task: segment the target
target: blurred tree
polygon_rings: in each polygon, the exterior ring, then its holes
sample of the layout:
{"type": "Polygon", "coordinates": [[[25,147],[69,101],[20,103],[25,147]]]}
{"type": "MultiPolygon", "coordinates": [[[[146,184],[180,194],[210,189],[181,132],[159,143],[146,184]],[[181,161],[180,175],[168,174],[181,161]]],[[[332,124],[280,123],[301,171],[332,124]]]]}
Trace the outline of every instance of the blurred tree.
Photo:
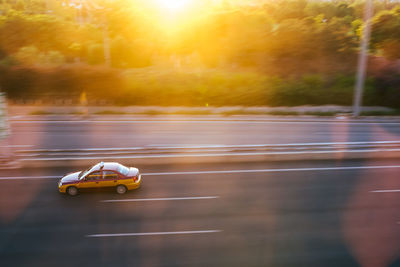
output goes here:
{"type": "MultiPolygon", "coordinates": [[[[344,73],[352,75],[361,31],[363,26],[362,15],[365,0],[312,1],[308,0],[244,1],[227,0],[216,3],[212,1],[195,1],[190,8],[174,13],[169,13],[145,0],[109,0],[82,1],[82,6],[77,3],[54,0],[0,0],[0,65],[8,70],[28,68],[14,65],[30,65],[29,81],[37,85],[20,84],[28,87],[27,91],[38,90],[47,86],[51,92],[63,84],[69,84],[63,90],[80,91],[78,84],[70,81],[90,78],[81,76],[72,71],[57,71],[60,64],[70,64],[79,61],[80,71],[91,72],[90,81],[95,83],[101,71],[105,73],[112,70],[104,67],[87,65],[104,65],[104,27],[110,40],[111,64],[117,73],[110,74],[109,85],[119,79],[118,73],[125,73],[120,68],[127,69],[154,66],[166,69],[179,66],[182,72],[187,66],[199,68],[221,68],[236,73],[244,69],[294,79],[285,86],[275,86],[294,98],[299,95],[291,91],[297,87],[304,92],[311,88],[308,94],[310,101],[321,102],[315,98],[315,92],[324,89],[314,81],[334,80],[335,75],[344,73]],[[45,79],[49,74],[55,81],[39,85],[34,79],[45,79]]],[[[400,55],[400,6],[398,1],[375,1],[376,14],[373,21],[371,55],[385,56],[390,59],[398,59],[400,55]]],[[[237,96],[245,88],[253,86],[251,82],[244,82],[250,76],[235,77],[231,83],[220,77],[220,73],[216,73],[206,83],[199,82],[198,76],[190,76],[194,81],[195,88],[200,88],[195,97],[188,95],[184,102],[191,103],[197,99],[210,102],[203,94],[218,90],[220,97],[231,92],[223,87],[236,88],[237,96]]],[[[174,78],[166,75],[160,79],[176,79],[169,87],[178,97],[184,91],[186,80],[177,74],[174,78]]],[[[21,74],[19,70],[10,74],[13,82],[18,83],[16,73],[21,74]]],[[[163,87],[164,83],[151,82],[157,90],[163,87]]],[[[96,86],[103,86],[102,93],[106,95],[108,87],[97,82],[96,86]]],[[[165,94],[165,103],[172,97],[165,94]]],[[[147,81],[140,85],[147,86],[147,81]]],[[[152,70],[149,75],[155,75],[152,70]]],[[[257,90],[264,90],[258,86],[257,90]]]]}
{"type": "Polygon", "coordinates": [[[112,66],[117,67],[127,67],[128,63],[131,59],[132,57],[131,52],[131,48],[128,42],[123,37],[119,36],[117,36],[112,40],[111,45],[111,52],[112,66]]]}
{"type": "Polygon", "coordinates": [[[38,63],[42,65],[55,66],[59,66],[65,63],[65,58],[63,54],[58,51],[48,51],[50,52],[40,54],[38,59],[38,63]]]}
{"type": "Polygon", "coordinates": [[[377,47],[382,50],[383,54],[383,56],[389,59],[399,59],[400,57],[400,40],[392,39],[388,39],[379,43],[379,44],[377,47]]]}
{"type": "Polygon", "coordinates": [[[93,65],[97,64],[101,64],[104,63],[103,46],[103,45],[98,43],[94,43],[88,46],[88,52],[87,57],[88,63],[93,65]]]}
{"type": "Polygon", "coordinates": [[[393,58],[398,58],[399,53],[395,51],[398,47],[398,43],[400,40],[400,5],[390,10],[380,12],[373,18],[372,25],[371,39],[372,49],[382,49],[384,55],[393,58]]]}
{"type": "Polygon", "coordinates": [[[19,49],[17,53],[14,54],[15,57],[20,63],[28,65],[32,65],[39,62],[39,50],[34,46],[27,46],[19,49]]]}
{"type": "Polygon", "coordinates": [[[73,42],[68,48],[68,52],[67,55],[69,55],[72,59],[73,57],[73,61],[80,60],[83,56],[83,49],[81,44],[77,42],[73,42]]]}

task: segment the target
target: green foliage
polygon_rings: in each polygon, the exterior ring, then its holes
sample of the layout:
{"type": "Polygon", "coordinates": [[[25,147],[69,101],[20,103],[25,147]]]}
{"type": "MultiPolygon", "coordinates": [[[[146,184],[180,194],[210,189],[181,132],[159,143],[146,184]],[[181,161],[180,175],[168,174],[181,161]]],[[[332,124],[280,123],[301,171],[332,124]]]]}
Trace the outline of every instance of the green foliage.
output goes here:
{"type": "Polygon", "coordinates": [[[372,24],[371,42],[373,48],[383,50],[383,55],[389,58],[399,58],[400,53],[397,50],[399,46],[400,40],[400,5],[390,10],[385,10],[378,13],[374,18],[372,24]]]}
{"type": "MultiPolygon", "coordinates": [[[[60,1],[30,0],[1,0],[0,5],[0,83],[11,98],[44,98],[59,95],[63,97],[75,97],[85,90],[94,100],[99,99],[123,105],[133,104],[160,105],[216,106],[227,105],[292,105],[351,104],[354,84],[354,75],[361,31],[364,27],[362,18],[364,1],[320,1],[298,0],[263,1],[247,6],[244,1],[227,1],[204,8],[206,1],[196,1],[196,8],[171,16],[151,6],[144,0],[95,1],[105,9],[88,9],[84,6],[81,11],[60,1]],[[105,67],[105,42],[109,38],[111,66],[105,67]]],[[[376,13],[373,19],[371,42],[371,53],[392,60],[400,59],[400,6],[398,2],[374,2],[376,13]]],[[[365,103],[399,107],[398,70],[386,75],[370,71],[365,94],[365,103]]]]}
{"type": "Polygon", "coordinates": [[[284,116],[288,116],[299,115],[299,113],[295,111],[273,111],[266,113],[269,115],[284,116]]]}
{"type": "Polygon", "coordinates": [[[384,57],[390,59],[394,60],[400,58],[400,40],[390,39],[388,39],[383,41],[376,47],[381,50],[384,57]]]}
{"type": "Polygon", "coordinates": [[[37,115],[41,116],[46,115],[54,115],[54,113],[42,110],[36,110],[31,112],[30,111],[29,115],[37,115]]]}
{"type": "Polygon", "coordinates": [[[88,63],[92,65],[100,64],[104,63],[104,58],[103,49],[104,49],[102,44],[94,43],[96,44],[92,44],[88,47],[87,58],[88,63]]]}
{"type": "Polygon", "coordinates": [[[320,112],[316,111],[312,111],[314,112],[305,112],[304,115],[318,116],[325,117],[334,116],[338,113],[334,112],[328,112],[318,111],[320,112]]]}
{"type": "MultiPolygon", "coordinates": [[[[354,66],[353,59],[356,53],[358,34],[362,21],[362,2],[337,2],[298,0],[268,1],[258,5],[238,5],[233,1],[226,1],[224,5],[209,7],[202,12],[193,10],[171,22],[163,14],[148,6],[145,1],[126,1],[98,2],[108,8],[100,10],[87,10],[84,6],[81,12],[73,7],[57,1],[32,0],[32,1],[19,0],[2,2],[0,9],[5,12],[0,18],[0,47],[9,57],[25,47],[36,47],[39,53],[46,54],[50,51],[57,51],[65,57],[58,56],[57,62],[72,63],[78,61],[96,65],[104,63],[103,30],[106,26],[110,42],[112,66],[120,68],[146,67],[159,64],[156,59],[176,58],[169,63],[215,67],[229,67],[234,66],[260,69],[269,74],[281,74],[289,68],[290,73],[299,74],[310,72],[348,71],[347,66],[354,66]],[[336,60],[343,64],[331,63],[336,60]],[[318,64],[313,64],[313,60],[318,60],[318,64]],[[53,12],[48,13],[47,7],[53,12]]],[[[379,42],[398,27],[396,20],[397,10],[385,11],[376,17],[377,30],[375,39],[379,42]]],[[[38,58],[36,64],[42,64],[38,58]]],[[[378,5],[378,10],[385,9],[378,5]]]]}
{"type": "Polygon", "coordinates": [[[34,46],[21,47],[18,52],[16,52],[13,56],[18,63],[25,65],[38,65],[57,66],[61,65],[65,63],[65,58],[63,54],[58,51],[41,52],[34,46]]]}
{"type": "MultiPolygon", "coordinates": [[[[0,6],[4,16],[0,16],[0,47],[9,57],[25,47],[37,47],[39,54],[57,51],[63,55],[65,62],[73,62],[77,60],[95,65],[104,63],[103,47],[103,27],[107,25],[107,32],[110,38],[112,65],[119,68],[132,68],[156,65],[155,58],[179,57],[180,62],[190,62],[189,55],[197,54],[201,64],[212,67],[236,66],[258,68],[270,73],[281,72],[289,67],[286,59],[290,60],[297,69],[304,69],[300,64],[305,61],[305,65],[311,65],[311,61],[318,59],[317,68],[306,67],[304,72],[315,71],[320,68],[324,72],[338,70],[338,64],[331,64],[332,58],[338,58],[340,62],[344,60],[351,65],[358,45],[359,31],[362,25],[363,1],[318,1],[296,0],[268,1],[261,5],[238,6],[232,1],[227,1],[228,4],[217,6],[202,13],[188,13],[191,17],[183,17],[181,22],[173,26],[169,26],[163,15],[139,1],[128,2],[124,1],[101,2],[108,9],[100,11],[83,9],[80,13],[73,7],[54,1],[34,0],[30,1],[21,0],[17,1],[3,1],[0,6]],[[47,15],[46,2],[53,13],[47,15]]],[[[372,39],[373,47],[389,51],[383,54],[392,58],[399,56],[393,52],[397,47],[387,39],[399,40],[400,8],[396,3],[374,4],[378,14],[374,18],[372,39]]]]}
{"type": "Polygon", "coordinates": [[[26,47],[21,47],[18,51],[14,56],[19,62],[22,62],[29,65],[32,65],[38,62],[39,57],[39,53],[38,49],[34,46],[28,46],[26,47]]]}
{"type": "Polygon", "coordinates": [[[104,110],[96,112],[93,114],[100,115],[125,115],[126,113],[121,111],[109,110],[104,110]]]}
{"type": "Polygon", "coordinates": [[[99,68],[93,68],[88,66],[48,67],[31,67],[26,66],[24,67],[0,68],[0,87],[3,88],[9,98],[14,99],[22,98],[27,99],[50,99],[54,97],[63,98],[73,98],[78,99],[82,91],[86,91],[93,97],[97,99],[106,99],[110,91],[118,92],[117,87],[120,91],[123,87],[119,72],[111,69],[99,68]]]}
{"type": "Polygon", "coordinates": [[[0,60],[0,66],[3,67],[10,67],[18,65],[20,63],[12,56],[7,56],[1,59],[0,60]]]}
{"type": "Polygon", "coordinates": [[[396,72],[391,69],[386,69],[379,74],[370,81],[370,86],[366,88],[366,94],[365,98],[366,104],[372,105],[370,104],[372,103],[376,105],[380,105],[398,108],[400,107],[400,74],[396,72]]]}
{"type": "MultiPolygon", "coordinates": [[[[115,69],[103,68],[96,68],[85,66],[48,68],[28,67],[0,68],[0,85],[11,99],[71,99],[75,103],[79,103],[79,96],[84,90],[88,96],[89,104],[97,103],[123,105],[201,106],[286,106],[335,104],[340,105],[351,105],[355,80],[353,75],[326,76],[314,74],[309,74],[288,79],[251,72],[236,72],[220,70],[193,70],[177,71],[155,68],[145,68],[121,72],[115,69]]],[[[380,105],[400,108],[400,76],[393,72],[383,77],[368,80],[363,102],[367,105],[380,105]]],[[[204,115],[204,111],[200,110],[195,112],[204,115]]]]}
{"type": "Polygon", "coordinates": [[[400,115],[400,110],[393,110],[391,111],[367,111],[361,112],[361,116],[396,116],[400,115]]]}

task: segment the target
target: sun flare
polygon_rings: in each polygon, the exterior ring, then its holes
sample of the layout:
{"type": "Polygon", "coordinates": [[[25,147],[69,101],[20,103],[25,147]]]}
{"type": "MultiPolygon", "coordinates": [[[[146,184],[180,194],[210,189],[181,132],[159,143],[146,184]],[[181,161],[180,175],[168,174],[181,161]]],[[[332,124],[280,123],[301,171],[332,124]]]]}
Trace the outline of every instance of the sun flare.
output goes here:
{"type": "Polygon", "coordinates": [[[167,11],[172,12],[177,12],[182,10],[186,8],[193,0],[156,0],[157,5],[161,8],[167,11]]]}

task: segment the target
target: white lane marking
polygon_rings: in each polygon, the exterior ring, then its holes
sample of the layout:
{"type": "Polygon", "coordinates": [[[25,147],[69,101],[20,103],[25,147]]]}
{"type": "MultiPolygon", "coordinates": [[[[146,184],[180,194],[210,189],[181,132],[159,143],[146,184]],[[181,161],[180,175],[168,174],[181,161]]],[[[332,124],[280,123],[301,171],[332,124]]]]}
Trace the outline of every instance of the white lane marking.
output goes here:
{"type": "Polygon", "coordinates": [[[104,234],[96,234],[86,235],[86,237],[91,237],[89,238],[98,237],[117,237],[136,236],[145,236],[164,235],[173,235],[192,234],[196,234],[215,233],[222,232],[222,230],[201,230],[199,231],[186,231],[166,232],[153,232],[133,233],[124,233],[104,234]]]}
{"type": "Polygon", "coordinates": [[[379,190],[369,191],[372,193],[391,193],[400,192],[400,189],[394,189],[392,190],[379,190]]]}
{"type": "MultiPolygon", "coordinates": [[[[28,151],[43,152],[41,151],[52,152],[77,151],[96,151],[123,150],[134,150],[153,149],[162,148],[160,149],[173,148],[184,148],[182,149],[191,148],[242,148],[253,147],[257,148],[262,147],[269,147],[306,146],[319,146],[342,145],[355,145],[378,144],[400,144],[400,140],[389,140],[387,141],[376,141],[354,142],[325,142],[303,143],[291,143],[281,144],[277,143],[261,144],[245,144],[235,145],[215,144],[195,145],[191,145],[161,144],[157,144],[145,145],[141,147],[118,147],[96,148],[77,148],[59,149],[61,148],[54,149],[50,148],[48,149],[44,148],[32,150],[28,151]]],[[[19,145],[22,146],[32,146],[30,145],[19,145]]]]}
{"type": "Polygon", "coordinates": [[[6,177],[0,177],[0,180],[13,180],[30,179],[50,179],[61,178],[65,175],[61,175],[57,176],[22,176],[6,177]]]}
{"type": "Polygon", "coordinates": [[[6,145],[4,146],[5,145],[1,146],[0,147],[34,147],[34,145],[6,145]]]}
{"type": "Polygon", "coordinates": [[[164,149],[165,148],[187,148],[198,148],[209,147],[213,148],[218,147],[225,147],[228,145],[222,144],[147,144],[149,145],[144,145],[145,149],[146,147],[155,148],[160,147],[164,149]]]}
{"type": "Polygon", "coordinates": [[[374,124],[385,125],[394,125],[398,126],[400,122],[381,122],[377,121],[365,122],[343,121],[273,121],[251,120],[234,120],[230,121],[224,120],[166,120],[168,121],[160,120],[154,120],[150,121],[146,120],[117,120],[113,121],[107,120],[103,120],[89,121],[85,120],[67,121],[68,120],[62,121],[51,120],[47,121],[45,120],[41,120],[21,121],[15,120],[10,122],[13,124],[22,124],[45,123],[49,124],[82,123],[111,123],[116,124],[120,123],[127,124],[137,124],[144,123],[142,124],[165,123],[196,123],[233,124],[233,123],[240,124],[247,124],[251,123],[256,124],[330,124],[363,125],[370,125],[374,124]]]}
{"type": "Polygon", "coordinates": [[[160,146],[163,148],[209,148],[207,147],[214,148],[225,148],[248,147],[262,147],[266,146],[270,147],[270,146],[274,147],[297,146],[309,146],[332,145],[354,145],[377,144],[396,144],[400,143],[400,140],[384,140],[382,141],[367,141],[345,142],[322,142],[300,143],[292,143],[276,144],[272,143],[268,144],[253,144],[231,145],[218,144],[202,145],[183,145],[165,144],[147,145],[150,146],[160,146]]]}
{"type": "MultiPolygon", "coordinates": [[[[271,147],[275,148],[300,147],[305,147],[314,146],[318,147],[325,146],[325,147],[336,146],[334,147],[340,146],[363,145],[363,147],[367,146],[376,145],[395,145],[400,144],[400,140],[389,140],[385,141],[368,141],[346,142],[331,142],[297,143],[291,143],[281,144],[277,143],[261,144],[245,144],[235,145],[215,144],[195,145],[157,144],[149,145],[145,145],[141,147],[118,147],[96,148],[73,148],[63,149],[43,148],[31,150],[20,150],[17,152],[37,152],[35,153],[44,152],[70,152],[105,151],[120,151],[141,150],[168,149],[205,149],[228,148],[256,148],[271,147]]],[[[33,145],[9,145],[9,147],[33,147],[33,145]]]]}
{"type": "MultiPolygon", "coordinates": [[[[315,154],[338,153],[347,153],[360,152],[364,153],[381,152],[399,152],[400,149],[367,149],[359,150],[354,149],[352,150],[330,150],[312,151],[276,152],[263,152],[241,153],[220,153],[210,154],[212,153],[204,154],[187,154],[165,155],[158,154],[156,155],[126,156],[114,156],[92,157],[79,157],[80,160],[106,160],[127,159],[164,158],[194,157],[212,157],[219,156],[217,157],[230,156],[259,156],[266,155],[264,156],[273,155],[287,155],[310,154],[315,154]]],[[[28,158],[21,160],[24,161],[50,161],[60,161],[77,160],[77,157],[59,157],[61,158],[51,157],[53,158],[47,157],[49,158],[28,158]]]]}
{"type": "Polygon", "coordinates": [[[305,171],[316,171],[339,170],[347,170],[370,169],[381,169],[400,168],[400,165],[394,165],[390,166],[360,166],[338,167],[332,167],[310,168],[303,168],[281,169],[270,169],[248,170],[235,170],[213,171],[207,171],[185,172],[171,172],[149,173],[142,173],[142,175],[152,176],[171,175],[189,175],[194,174],[192,175],[199,174],[218,174],[241,173],[250,173],[273,172],[282,172],[305,171]]]}
{"type": "MultiPolygon", "coordinates": [[[[272,169],[238,170],[234,170],[212,171],[200,171],[178,172],[170,172],[148,173],[142,173],[143,176],[152,176],[175,175],[186,175],[209,174],[219,174],[242,173],[251,173],[284,172],[307,171],[319,171],[342,170],[351,170],[374,169],[387,169],[400,168],[400,165],[390,165],[388,166],[358,166],[336,167],[331,167],[309,168],[298,168],[276,169],[272,169]]],[[[0,177],[0,180],[7,180],[30,179],[43,179],[60,178],[64,176],[62,174],[58,176],[26,176],[4,177],[0,177]]]]}
{"type": "Polygon", "coordinates": [[[134,202],[153,201],[166,201],[185,200],[195,200],[212,199],[216,199],[220,197],[218,196],[206,196],[202,197],[182,197],[164,198],[155,198],[137,199],[124,199],[106,200],[102,200],[99,202],[134,202]]]}

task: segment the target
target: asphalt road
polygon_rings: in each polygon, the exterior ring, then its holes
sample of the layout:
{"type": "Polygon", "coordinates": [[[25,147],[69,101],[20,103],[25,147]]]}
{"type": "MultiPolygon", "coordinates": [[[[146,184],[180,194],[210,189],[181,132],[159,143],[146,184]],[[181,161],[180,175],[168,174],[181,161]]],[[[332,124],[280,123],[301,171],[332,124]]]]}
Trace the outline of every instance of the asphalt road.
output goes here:
{"type": "Polygon", "coordinates": [[[370,161],[326,161],[279,163],[260,163],[157,166],[141,168],[144,183],[141,189],[120,196],[108,191],[82,194],[76,197],[68,197],[57,192],[57,176],[73,170],[63,168],[55,169],[12,170],[0,172],[0,266],[308,266],[364,266],[369,267],[400,266],[400,191],[400,160],[370,161]]]}
{"type": "Polygon", "coordinates": [[[180,119],[166,118],[145,118],[145,121],[132,118],[121,118],[117,116],[97,118],[97,121],[75,120],[32,121],[32,117],[27,120],[11,120],[12,136],[9,143],[18,148],[88,148],[92,147],[99,148],[118,148],[150,146],[166,146],[177,145],[181,146],[208,145],[233,145],[266,144],[302,143],[317,142],[343,142],[366,141],[396,141],[400,135],[400,123],[383,121],[378,123],[358,122],[331,119],[324,121],[317,120],[301,121],[295,118],[291,121],[236,120],[231,118],[222,118],[213,121],[196,117],[180,119]]]}

